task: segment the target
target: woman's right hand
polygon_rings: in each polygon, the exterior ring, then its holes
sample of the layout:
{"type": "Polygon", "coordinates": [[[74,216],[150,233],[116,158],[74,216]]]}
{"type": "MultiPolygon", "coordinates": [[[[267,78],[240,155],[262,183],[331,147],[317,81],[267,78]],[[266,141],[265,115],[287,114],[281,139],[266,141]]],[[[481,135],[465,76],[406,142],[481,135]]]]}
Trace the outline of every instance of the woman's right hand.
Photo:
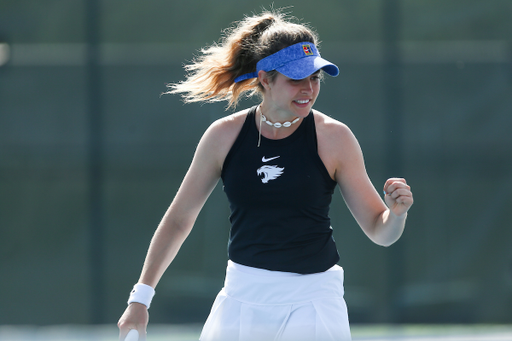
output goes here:
{"type": "Polygon", "coordinates": [[[118,322],[119,332],[119,340],[122,341],[126,338],[126,336],[131,329],[136,329],[139,334],[139,341],[146,341],[146,329],[149,319],[149,314],[146,306],[142,304],[138,303],[131,303],[126,309],[121,317],[118,322]]]}

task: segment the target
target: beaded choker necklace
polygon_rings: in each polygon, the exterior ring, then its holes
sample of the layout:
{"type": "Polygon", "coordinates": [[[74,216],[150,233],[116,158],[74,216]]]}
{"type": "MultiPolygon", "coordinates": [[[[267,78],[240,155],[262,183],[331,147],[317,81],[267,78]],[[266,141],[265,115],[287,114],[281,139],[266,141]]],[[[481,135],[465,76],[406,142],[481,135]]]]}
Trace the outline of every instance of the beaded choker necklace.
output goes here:
{"type": "Polygon", "coordinates": [[[260,123],[259,132],[258,147],[260,146],[261,138],[261,130],[262,122],[264,122],[270,126],[277,128],[286,127],[284,128],[289,127],[293,124],[297,123],[300,119],[299,117],[290,122],[289,121],[282,123],[278,123],[280,122],[273,123],[266,118],[262,112],[261,107],[262,106],[258,106],[258,107],[260,114],[260,123]]]}
{"type": "Polygon", "coordinates": [[[287,122],[289,121],[282,123],[282,124],[278,122],[274,123],[270,122],[261,112],[261,108],[260,110],[261,120],[267,124],[276,128],[286,127],[290,127],[292,124],[297,123],[300,119],[301,118],[297,118],[291,122],[287,122]]]}

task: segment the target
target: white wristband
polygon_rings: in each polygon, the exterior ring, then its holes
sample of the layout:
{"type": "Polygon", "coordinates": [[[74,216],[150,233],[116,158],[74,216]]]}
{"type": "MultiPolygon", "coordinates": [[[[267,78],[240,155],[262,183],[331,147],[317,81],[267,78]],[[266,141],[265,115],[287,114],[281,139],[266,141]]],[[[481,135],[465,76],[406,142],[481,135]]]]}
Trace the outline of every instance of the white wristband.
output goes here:
{"type": "Polygon", "coordinates": [[[134,285],[133,289],[130,294],[129,301],[128,299],[128,304],[135,303],[133,302],[143,304],[149,309],[152,299],[155,294],[155,290],[150,286],[145,284],[139,283],[138,283],[134,285]]]}

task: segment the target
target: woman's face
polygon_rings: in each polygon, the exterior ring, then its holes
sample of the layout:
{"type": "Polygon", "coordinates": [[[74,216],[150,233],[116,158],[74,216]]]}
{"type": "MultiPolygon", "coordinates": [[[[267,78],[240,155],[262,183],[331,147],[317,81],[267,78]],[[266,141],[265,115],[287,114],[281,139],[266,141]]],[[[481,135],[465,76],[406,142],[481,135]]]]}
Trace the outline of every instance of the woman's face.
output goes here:
{"type": "Polygon", "coordinates": [[[273,111],[280,112],[282,116],[287,116],[306,117],[309,113],[318,96],[320,89],[320,71],[317,72],[303,79],[295,80],[289,78],[279,73],[272,82],[263,85],[265,86],[264,100],[266,109],[273,111]]]}

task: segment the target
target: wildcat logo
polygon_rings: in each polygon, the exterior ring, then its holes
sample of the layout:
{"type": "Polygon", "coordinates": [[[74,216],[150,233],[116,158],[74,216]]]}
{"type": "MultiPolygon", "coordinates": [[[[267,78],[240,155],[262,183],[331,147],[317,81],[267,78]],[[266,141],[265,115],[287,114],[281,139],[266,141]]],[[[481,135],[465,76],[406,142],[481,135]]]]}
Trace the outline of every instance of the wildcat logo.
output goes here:
{"type": "Polygon", "coordinates": [[[268,183],[268,181],[273,180],[277,178],[283,174],[284,169],[274,165],[274,166],[265,165],[260,168],[257,171],[258,176],[259,176],[263,175],[263,178],[261,178],[262,183],[268,183]]]}

